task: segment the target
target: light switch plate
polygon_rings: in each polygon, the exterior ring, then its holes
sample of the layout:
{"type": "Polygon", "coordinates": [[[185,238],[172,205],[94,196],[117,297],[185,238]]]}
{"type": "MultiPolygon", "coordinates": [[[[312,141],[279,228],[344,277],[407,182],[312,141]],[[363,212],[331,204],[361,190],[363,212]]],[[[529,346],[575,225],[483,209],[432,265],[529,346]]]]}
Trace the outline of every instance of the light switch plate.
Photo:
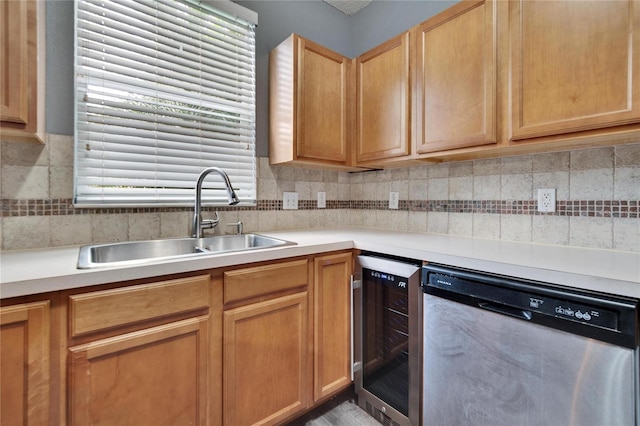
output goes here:
{"type": "Polygon", "coordinates": [[[317,207],[320,208],[326,208],[326,193],[324,192],[317,192],[317,207]]]}
{"type": "Polygon", "coordinates": [[[389,203],[389,209],[398,209],[399,207],[399,193],[397,192],[390,192],[389,203]]]}
{"type": "Polygon", "coordinates": [[[296,192],[283,192],[283,210],[293,210],[298,209],[298,193],[296,192]]]}

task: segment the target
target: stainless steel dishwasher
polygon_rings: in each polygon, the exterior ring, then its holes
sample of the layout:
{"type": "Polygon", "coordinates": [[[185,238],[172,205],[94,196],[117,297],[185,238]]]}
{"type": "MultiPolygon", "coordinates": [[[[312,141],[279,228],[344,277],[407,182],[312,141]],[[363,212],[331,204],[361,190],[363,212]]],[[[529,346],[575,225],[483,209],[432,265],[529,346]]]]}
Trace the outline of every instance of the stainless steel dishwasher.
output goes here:
{"type": "Polygon", "coordinates": [[[423,367],[422,422],[423,426],[468,425],[544,425],[607,426],[638,425],[640,414],[638,328],[638,300],[570,290],[529,281],[430,264],[423,267],[422,281],[423,295],[423,367]]]}

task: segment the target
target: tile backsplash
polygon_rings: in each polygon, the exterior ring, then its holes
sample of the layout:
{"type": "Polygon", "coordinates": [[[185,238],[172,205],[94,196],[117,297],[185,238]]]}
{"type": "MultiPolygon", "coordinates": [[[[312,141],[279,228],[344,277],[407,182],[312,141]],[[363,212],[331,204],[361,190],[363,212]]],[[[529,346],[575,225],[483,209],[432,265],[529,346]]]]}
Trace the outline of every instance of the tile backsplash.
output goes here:
{"type": "MultiPolygon", "coordinates": [[[[425,165],[391,170],[350,173],[269,165],[267,158],[258,158],[258,204],[254,207],[227,207],[218,209],[221,219],[216,234],[233,232],[234,228],[225,225],[242,220],[246,232],[326,227],[359,226],[407,231],[428,232],[483,238],[640,252],[640,143],[620,146],[492,159],[425,165]],[[536,212],[538,188],[556,188],[557,210],[554,214],[536,212]],[[282,194],[294,190],[299,196],[299,210],[282,210],[282,194]],[[399,192],[399,210],[387,209],[390,191],[399,192]],[[326,208],[318,209],[316,201],[318,191],[326,192],[326,208]]],[[[184,236],[188,235],[191,216],[191,208],[122,208],[98,209],[74,208],[72,204],[73,172],[73,137],[49,134],[44,145],[7,142],[0,143],[0,197],[2,201],[0,234],[3,250],[35,248],[184,236]]]]}

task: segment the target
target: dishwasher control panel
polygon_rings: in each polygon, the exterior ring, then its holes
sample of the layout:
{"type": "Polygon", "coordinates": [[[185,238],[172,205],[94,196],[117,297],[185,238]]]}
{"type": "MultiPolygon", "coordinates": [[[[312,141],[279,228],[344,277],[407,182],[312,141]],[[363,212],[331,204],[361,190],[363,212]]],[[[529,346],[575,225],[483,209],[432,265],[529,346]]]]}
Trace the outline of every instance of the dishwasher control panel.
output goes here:
{"type": "Polygon", "coordinates": [[[636,328],[638,311],[638,301],[622,298],[610,297],[592,293],[561,288],[542,283],[460,269],[451,269],[445,266],[431,264],[423,267],[422,286],[424,292],[513,317],[607,341],[616,342],[631,347],[636,347],[638,343],[636,328]]]}

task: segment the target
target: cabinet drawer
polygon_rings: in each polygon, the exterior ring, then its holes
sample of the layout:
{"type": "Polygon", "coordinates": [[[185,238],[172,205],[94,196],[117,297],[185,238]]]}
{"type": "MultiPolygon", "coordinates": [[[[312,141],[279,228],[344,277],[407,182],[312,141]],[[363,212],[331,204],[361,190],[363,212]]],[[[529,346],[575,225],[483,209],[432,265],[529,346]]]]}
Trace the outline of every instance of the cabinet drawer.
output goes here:
{"type": "Polygon", "coordinates": [[[171,280],[154,283],[101,291],[71,296],[69,301],[70,331],[72,337],[83,334],[167,316],[199,309],[206,309],[209,305],[209,289],[210,279],[208,274],[193,277],[171,280]]]}
{"type": "Polygon", "coordinates": [[[308,260],[299,260],[230,271],[224,273],[224,304],[228,303],[290,289],[307,285],[308,281],[308,260]]]}

